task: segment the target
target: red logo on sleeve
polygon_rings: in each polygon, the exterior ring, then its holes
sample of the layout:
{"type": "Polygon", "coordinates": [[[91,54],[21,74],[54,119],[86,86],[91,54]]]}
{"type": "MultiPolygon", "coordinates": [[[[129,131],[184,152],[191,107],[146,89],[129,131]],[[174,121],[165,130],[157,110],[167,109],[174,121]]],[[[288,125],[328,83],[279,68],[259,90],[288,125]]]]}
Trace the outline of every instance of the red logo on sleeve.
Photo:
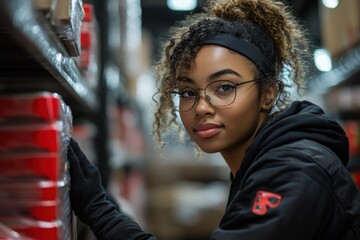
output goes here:
{"type": "Polygon", "coordinates": [[[255,197],[255,200],[252,208],[252,212],[255,214],[259,215],[263,215],[267,213],[268,208],[273,208],[277,207],[280,203],[282,196],[274,193],[263,191],[258,191],[255,197]]]}

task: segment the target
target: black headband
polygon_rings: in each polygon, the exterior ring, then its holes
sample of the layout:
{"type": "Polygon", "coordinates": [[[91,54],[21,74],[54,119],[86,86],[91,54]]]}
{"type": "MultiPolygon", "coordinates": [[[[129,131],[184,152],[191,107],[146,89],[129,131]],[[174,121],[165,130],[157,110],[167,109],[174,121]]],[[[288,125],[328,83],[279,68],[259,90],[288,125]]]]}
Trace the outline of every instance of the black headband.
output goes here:
{"type": "Polygon", "coordinates": [[[212,38],[209,39],[204,42],[204,44],[210,44],[219,45],[229,49],[237,52],[243,55],[253,62],[256,66],[258,66],[261,71],[266,75],[270,72],[270,65],[268,61],[261,51],[258,48],[251,44],[237,37],[227,34],[222,33],[216,35],[212,38]]]}

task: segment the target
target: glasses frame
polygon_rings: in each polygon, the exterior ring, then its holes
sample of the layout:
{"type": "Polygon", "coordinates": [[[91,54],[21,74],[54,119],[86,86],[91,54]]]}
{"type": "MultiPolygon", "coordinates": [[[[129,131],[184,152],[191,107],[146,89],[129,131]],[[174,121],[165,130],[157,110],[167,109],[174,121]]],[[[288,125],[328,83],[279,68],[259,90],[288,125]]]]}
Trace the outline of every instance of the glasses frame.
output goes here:
{"type": "MultiPolygon", "coordinates": [[[[205,98],[207,101],[207,102],[211,104],[211,106],[218,108],[221,108],[226,107],[232,104],[236,100],[237,94],[237,87],[248,83],[260,81],[265,79],[268,77],[260,77],[262,78],[258,78],[254,79],[239,83],[235,83],[228,80],[220,80],[214,81],[210,83],[204,88],[199,88],[195,89],[191,88],[189,89],[193,89],[196,94],[194,103],[193,104],[188,110],[185,110],[181,111],[180,109],[176,109],[176,111],[183,112],[187,112],[193,109],[196,104],[199,100],[201,96],[200,96],[199,92],[200,90],[204,91],[205,98]],[[206,89],[212,84],[216,83],[217,82],[227,82],[233,84],[234,87],[236,88],[234,98],[231,103],[224,105],[220,106],[214,105],[211,101],[210,97],[206,94],[206,89]]],[[[180,96],[180,92],[178,91],[171,91],[171,94],[176,94],[180,96]]]]}

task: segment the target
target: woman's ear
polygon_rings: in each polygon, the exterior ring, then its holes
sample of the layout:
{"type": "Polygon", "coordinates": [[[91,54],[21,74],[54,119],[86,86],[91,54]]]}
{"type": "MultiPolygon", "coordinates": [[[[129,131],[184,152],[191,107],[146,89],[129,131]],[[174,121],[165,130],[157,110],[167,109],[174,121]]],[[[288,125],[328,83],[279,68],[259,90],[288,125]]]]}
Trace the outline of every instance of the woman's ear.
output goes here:
{"type": "Polygon", "coordinates": [[[276,88],[275,84],[270,84],[266,86],[263,92],[262,99],[261,110],[265,112],[266,112],[270,111],[273,106],[276,96],[276,88]]]}

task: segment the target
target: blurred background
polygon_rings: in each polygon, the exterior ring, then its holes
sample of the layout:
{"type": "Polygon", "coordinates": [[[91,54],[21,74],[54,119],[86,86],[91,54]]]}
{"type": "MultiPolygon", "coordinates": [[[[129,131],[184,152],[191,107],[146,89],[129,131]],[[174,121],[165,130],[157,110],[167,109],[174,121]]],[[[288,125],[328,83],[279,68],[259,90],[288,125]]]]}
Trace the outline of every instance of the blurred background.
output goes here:
{"type": "MultiPolygon", "coordinates": [[[[204,154],[198,159],[190,140],[180,141],[176,135],[167,135],[165,152],[160,152],[152,136],[153,105],[152,97],[156,90],[156,78],[153,68],[161,54],[161,47],[170,27],[187,14],[199,11],[206,0],[0,0],[0,175],[16,177],[15,186],[0,178],[0,193],[18,197],[19,186],[26,186],[18,179],[35,171],[36,180],[34,191],[44,190],[38,183],[38,170],[24,168],[23,173],[18,169],[27,164],[30,154],[37,161],[45,152],[61,156],[56,164],[64,164],[64,147],[66,143],[62,136],[71,136],[77,140],[88,157],[101,171],[103,184],[120,208],[134,218],[144,229],[153,233],[161,239],[174,240],[206,240],[220,221],[226,203],[230,181],[229,169],[217,154],[204,154]],[[43,139],[53,139],[39,130],[43,127],[58,121],[65,123],[66,128],[55,126],[54,150],[44,149],[43,139]],[[62,106],[58,112],[52,110],[53,106],[49,102],[53,98],[62,106]],[[36,105],[39,97],[47,103],[43,106],[36,105]],[[30,134],[26,143],[23,136],[30,127],[30,134]],[[49,119],[48,111],[60,116],[49,119]],[[20,158],[23,162],[9,166],[20,158]]],[[[345,129],[349,138],[351,159],[348,167],[359,187],[360,114],[360,0],[283,0],[308,31],[312,45],[313,58],[310,64],[310,71],[306,79],[307,88],[304,98],[316,103],[338,119],[345,129]]],[[[9,235],[14,230],[26,235],[41,232],[45,227],[27,210],[25,215],[37,224],[35,230],[24,223],[21,227],[9,220],[9,212],[4,210],[6,205],[0,203],[0,228],[4,225],[2,232],[9,235]]],[[[79,221],[76,227],[67,224],[61,236],[57,232],[52,238],[34,234],[36,239],[94,239],[90,230],[79,221]],[[65,238],[64,234],[73,236],[65,238]]],[[[51,219],[46,213],[40,220],[53,223],[59,216],[57,209],[51,219]]],[[[69,208],[65,200],[58,201],[59,196],[53,199],[57,208],[69,208]]],[[[24,217],[24,199],[20,204],[21,210],[15,207],[16,216],[24,217]]],[[[66,177],[68,173],[60,167],[63,174],[64,185],[68,184],[66,177]]],[[[65,190],[61,188],[57,195],[63,196],[65,190]]],[[[58,229],[58,225],[52,225],[52,229],[58,229]]]]}

